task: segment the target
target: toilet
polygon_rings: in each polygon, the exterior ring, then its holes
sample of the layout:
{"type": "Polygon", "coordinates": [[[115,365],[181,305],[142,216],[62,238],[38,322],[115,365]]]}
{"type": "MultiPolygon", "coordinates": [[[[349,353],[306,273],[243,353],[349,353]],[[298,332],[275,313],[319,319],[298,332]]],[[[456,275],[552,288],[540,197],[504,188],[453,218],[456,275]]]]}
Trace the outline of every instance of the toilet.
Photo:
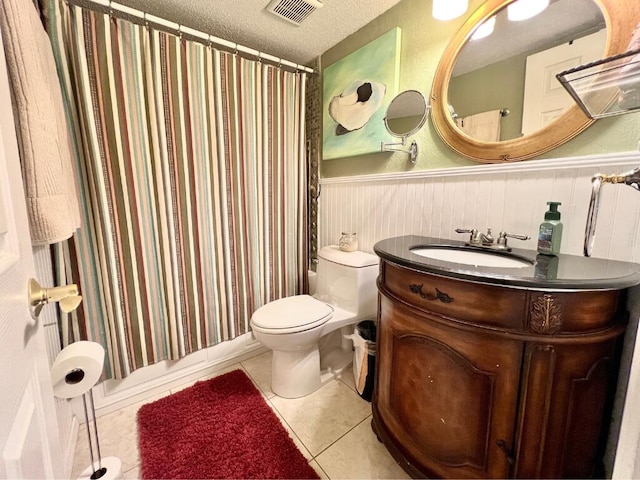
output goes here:
{"type": "Polygon", "coordinates": [[[350,341],[344,339],[342,335],[353,333],[353,325],[362,320],[375,318],[377,309],[377,296],[376,279],[378,272],[378,256],[358,251],[350,252],[341,251],[337,245],[320,248],[316,279],[316,292],[312,295],[297,295],[276,300],[257,309],[252,316],[250,323],[256,339],[273,351],[272,372],[272,390],[276,395],[286,398],[296,398],[308,395],[346,369],[352,361],[353,354],[350,341]]]}

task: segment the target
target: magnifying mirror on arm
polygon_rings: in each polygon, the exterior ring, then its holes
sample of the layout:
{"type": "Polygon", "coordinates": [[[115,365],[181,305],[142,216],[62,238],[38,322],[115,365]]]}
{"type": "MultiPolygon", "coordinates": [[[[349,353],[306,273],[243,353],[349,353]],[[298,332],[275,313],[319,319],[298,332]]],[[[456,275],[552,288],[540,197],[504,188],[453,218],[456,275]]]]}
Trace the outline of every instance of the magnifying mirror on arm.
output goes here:
{"type": "Polygon", "coordinates": [[[417,160],[418,150],[417,142],[413,140],[408,150],[403,148],[406,144],[407,138],[419,131],[426,121],[428,108],[425,97],[419,92],[415,90],[407,90],[397,95],[391,102],[388,107],[384,120],[387,131],[392,135],[401,139],[400,142],[391,143],[381,142],[381,151],[398,151],[409,153],[411,164],[415,165],[417,160]]]}

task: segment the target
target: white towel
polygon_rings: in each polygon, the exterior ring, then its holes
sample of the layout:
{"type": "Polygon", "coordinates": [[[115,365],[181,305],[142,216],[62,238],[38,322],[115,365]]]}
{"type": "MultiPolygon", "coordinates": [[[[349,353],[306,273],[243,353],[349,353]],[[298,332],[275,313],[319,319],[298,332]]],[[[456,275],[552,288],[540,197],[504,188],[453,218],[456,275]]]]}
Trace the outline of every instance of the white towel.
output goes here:
{"type": "Polygon", "coordinates": [[[464,117],[458,124],[466,134],[477,140],[484,141],[500,141],[500,122],[502,117],[501,110],[493,110],[464,117]]]}
{"type": "Polygon", "coordinates": [[[80,225],[80,213],[68,130],[64,112],[61,90],[50,43],[36,10],[31,0],[0,0],[0,24],[12,91],[28,214],[33,246],[55,243],[69,238],[80,225]]]}

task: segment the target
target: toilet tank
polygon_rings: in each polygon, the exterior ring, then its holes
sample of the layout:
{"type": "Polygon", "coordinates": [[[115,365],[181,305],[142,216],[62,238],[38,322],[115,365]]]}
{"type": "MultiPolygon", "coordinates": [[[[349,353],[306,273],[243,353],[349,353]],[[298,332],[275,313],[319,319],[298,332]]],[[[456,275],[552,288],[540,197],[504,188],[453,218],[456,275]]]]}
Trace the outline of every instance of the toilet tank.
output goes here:
{"type": "Polygon", "coordinates": [[[375,316],[377,312],[377,293],[376,280],[378,273],[379,258],[375,255],[357,251],[351,252],[341,251],[337,245],[322,247],[318,253],[319,261],[317,268],[316,287],[315,298],[326,303],[354,313],[357,317],[362,318],[375,316]]]}

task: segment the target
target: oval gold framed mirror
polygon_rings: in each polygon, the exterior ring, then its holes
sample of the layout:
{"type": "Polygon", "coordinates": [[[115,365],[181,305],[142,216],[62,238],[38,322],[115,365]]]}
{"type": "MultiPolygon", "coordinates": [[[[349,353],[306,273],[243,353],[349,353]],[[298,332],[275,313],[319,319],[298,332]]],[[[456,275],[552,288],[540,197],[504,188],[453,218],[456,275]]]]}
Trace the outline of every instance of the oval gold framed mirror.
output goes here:
{"type": "MultiPolygon", "coordinates": [[[[468,19],[454,36],[446,48],[436,70],[431,92],[431,119],[437,132],[443,141],[456,152],[475,161],[483,163],[499,163],[523,160],[538,156],[568,141],[590,126],[594,121],[585,115],[577,105],[573,104],[567,108],[553,120],[536,130],[516,138],[500,141],[488,141],[478,140],[463,131],[452,114],[455,108],[450,102],[449,88],[454,69],[463,49],[477,30],[483,23],[508,7],[515,0],[487,0],[468,19]]],[[[630,40],[634,28],[640,19],[640,2],[636,0],[589,0],[599,7],[606,26],[606,39],[602,58],[624,52],[630,40]]]]}

